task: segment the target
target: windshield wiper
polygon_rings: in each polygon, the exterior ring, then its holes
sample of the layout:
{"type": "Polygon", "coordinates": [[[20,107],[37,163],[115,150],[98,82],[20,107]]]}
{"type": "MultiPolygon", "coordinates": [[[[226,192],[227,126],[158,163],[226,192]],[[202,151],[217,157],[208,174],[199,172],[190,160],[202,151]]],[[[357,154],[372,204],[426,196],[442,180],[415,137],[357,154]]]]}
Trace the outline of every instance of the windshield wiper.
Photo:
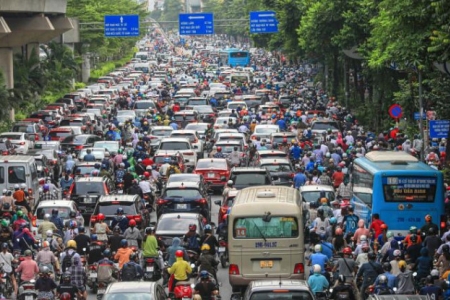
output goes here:
{"type": "Polygon", "coordinates": [[[252,221],[254,225],[258,230],[258,231],[265,242],[267,242],[266,238],[259,227],[258,227],[254,221],[252,221]]]}

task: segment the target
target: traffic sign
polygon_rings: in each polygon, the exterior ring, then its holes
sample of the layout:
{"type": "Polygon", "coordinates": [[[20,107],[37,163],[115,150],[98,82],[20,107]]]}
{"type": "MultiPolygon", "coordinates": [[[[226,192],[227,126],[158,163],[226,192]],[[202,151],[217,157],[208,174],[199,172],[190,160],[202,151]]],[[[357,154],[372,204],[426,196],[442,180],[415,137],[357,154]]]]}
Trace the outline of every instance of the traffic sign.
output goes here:
{"type": "MultiPolygon", "coordinates": [[[[420,114],[419,112],[415,112],[414,115],[414,120],[419,120],[420,118],[420,114]]],[[[422,119],[425,120],[427,119],[427,117],[425,113],[422,114],[422,119]]]]}
{"type": "Polygon", "coordinates": [[[255,12],[250,12],[250,33],[278,33],[278,21],[276,18],[276,13],[273,11],[257,11],[255,12]]]}
{"type": "Polygon", "coordinates": [[[105,37],[135,37],[139,36],[139,15],[108,15],[104,17],[104,33],[105,37]]]}
{"type": "Polygon", "coordinates": [[[179,35],[207,35],[214,34],[214,17],[213,13],[195,13],[193,14],[183,13],[179,15],[179,35]]]}
{"type": "Polygon", "coordinates": [[[450,120],[430,120],[429,123],[429,134],[430,138],[447,138],[450,125],[450,120]]]}
{"type": "Polygon", "coordinates": [[[389,111],[389,115],[394,119],[398,119],[402,117],[403,112],[401,106],[397,104],[394,104],[390,106],[389,111]]]}

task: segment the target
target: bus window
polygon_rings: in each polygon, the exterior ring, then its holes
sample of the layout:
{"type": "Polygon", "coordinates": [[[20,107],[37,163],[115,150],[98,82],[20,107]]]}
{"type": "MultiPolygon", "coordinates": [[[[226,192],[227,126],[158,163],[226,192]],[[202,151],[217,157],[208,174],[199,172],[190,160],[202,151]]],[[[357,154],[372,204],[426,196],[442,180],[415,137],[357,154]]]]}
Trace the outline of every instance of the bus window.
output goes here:
{"type": "Polygon", "coordinates": [[[383,177],[383,191],[386,202],[434,202],[436,193],[437,179],[432,177],[383,177]]]}
{"type": "Polygon", "coordinates": [[[30,171],[32,179],[33,180],[37,179],[37,169],[36,164],[31,164],[30,169],[30,171]]]}
{"type": "Polygon", "coordinates": [[[353,195],[363,202],[366,205],[370,207],[372,206],[372,194],[368,193],[356,192],[354,191],[353,195]]]}
{"type": "Polygon", "coordinates": [[[25,172],[25,168],[20,166],[11,166],[13,167],[8,167],[8,181],[11,185],[12,184],[26,183],[25,172]]]}
{"type": "Polygon", "coordinates": [[[235,220],[233,234],[235,239],[257,239],[264,238],[262,239],[271,238],[291,238],[298,237],[299,234],[298,229],[298,223],[297,218],[290,216],[285,216],[281,217],[272,217],[269,222],[261,217],[255,217],[239,218],[235,220]]]}
{"type": "Polygon", "coordinates": [[[242,58],[247,57],[248,53],[246,52],[231,52],[230,55],[231,58],[242,58]]]}
{"type": "Polygon", "coordinates": [[[4,171],[4,167],[0,167],[0,183],[5,183],[4,171]]]}

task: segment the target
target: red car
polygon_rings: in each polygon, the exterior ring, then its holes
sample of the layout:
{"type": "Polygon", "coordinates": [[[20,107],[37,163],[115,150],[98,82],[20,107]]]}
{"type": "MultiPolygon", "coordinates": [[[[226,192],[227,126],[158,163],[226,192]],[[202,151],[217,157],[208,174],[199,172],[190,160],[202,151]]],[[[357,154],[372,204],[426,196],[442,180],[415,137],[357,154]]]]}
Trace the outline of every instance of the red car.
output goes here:
{"type": "Polygon", "coordinates": [[[209,189],[222,190],[226,184],[229,178],[230,174],[230,167],[229,167],[226,159],[218,158],[209,158],[203,159],[198,160],[194,173],[203,175],[205,181],[209,183],[209,189]]]}
{"type": "Polygon", "coordinates": [[[238,192],[238,190],[230,190],[225,198],[222,200],[215,200],[214,202],[215,204],[220,206],[220,208],[218,214],[218,224],[222,223],[224,215],[227,214],[228,209],[232,207],[234,203],[234,200],[238,192]]]}

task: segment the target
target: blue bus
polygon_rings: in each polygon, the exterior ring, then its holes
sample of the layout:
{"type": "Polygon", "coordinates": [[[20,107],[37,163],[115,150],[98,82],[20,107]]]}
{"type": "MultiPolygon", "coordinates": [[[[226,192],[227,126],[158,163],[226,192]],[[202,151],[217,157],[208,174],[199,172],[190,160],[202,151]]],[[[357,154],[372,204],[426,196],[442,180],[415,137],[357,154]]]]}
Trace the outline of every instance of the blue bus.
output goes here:
{"type": "Polygon", "coordinates": [[[250,53],[247,51],[237,49],[233,48],[228,48],[230,49],[226,49],[219,52],[219,59],[222,66],[228,66],[233,67],[240,66],[244,67],[250,65],[250,53]]]}
{"type": "Polygon", "coordinates": [[[355,214],[364,219],[366,223],[370,223],[372,214],[377,213],[395,235],[399,233],[404,235],[412,225],[418,228],[425,224],[424,217],[429,213],[432,217],[432,221],[439,226],[441,231],[446,229],[446,217],[444,207],[444,190],[443,174],[437,170],[420,161],[416,158],[402,151],[397,152],[391,151],[373,151],[368,153],[363,157],[355,159],[351,171],[351,181],[353,192],[352,205],[355,210],[355,214]]]}

